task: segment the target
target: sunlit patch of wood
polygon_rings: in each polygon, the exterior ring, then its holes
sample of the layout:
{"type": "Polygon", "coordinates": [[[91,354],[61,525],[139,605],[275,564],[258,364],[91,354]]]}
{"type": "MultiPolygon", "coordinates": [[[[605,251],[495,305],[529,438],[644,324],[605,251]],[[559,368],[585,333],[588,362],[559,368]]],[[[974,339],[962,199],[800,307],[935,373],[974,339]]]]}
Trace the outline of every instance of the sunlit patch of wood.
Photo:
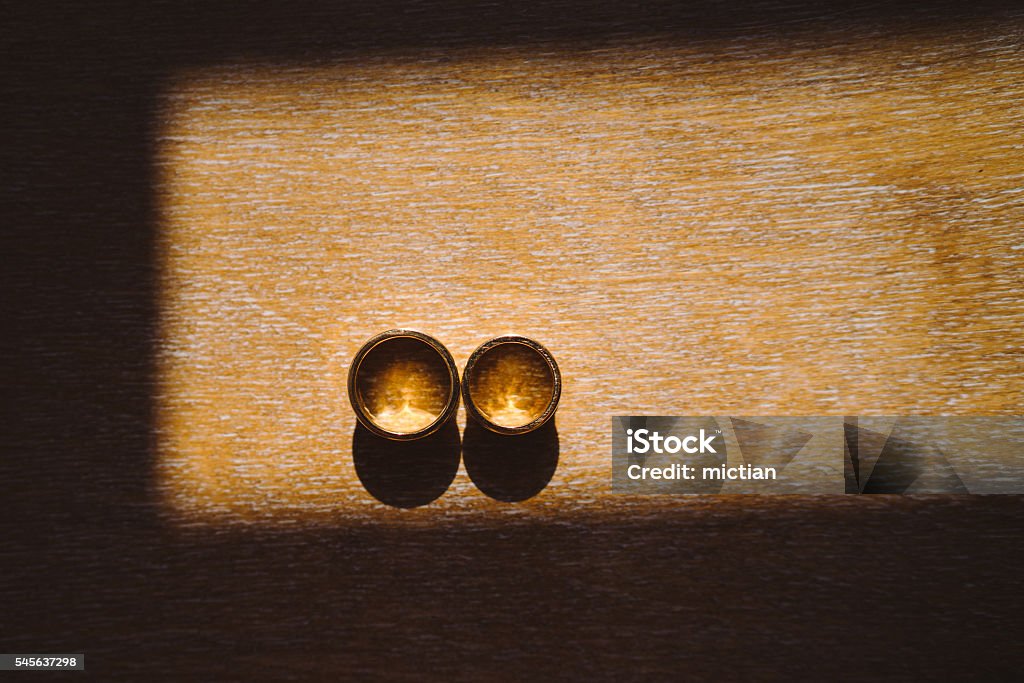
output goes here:
{"type": "Polygon", "coordinates": [[[448,493],[425,509],[400,512],[382,506],[363,490],[351,464],[353,416],[344,392],[348,362],[368,335],[393,327],[413,327],[440,337],[461,367],[477,344],[500,333],[519,333],[543,339],[561,365],[565,389],[558,415],[560,464],[547,490],[516,508],[519,513],[562,515],[605,504],[609,494],[609,417],[624,414],[997,414],[1018,411],[1024,399],[1021,331],[1024,327],[1024,54],[1010,28],[967,24],[930,32],[881,35],[854,26],[784,39],[753,35],[687,44],[634,43],[565,49],[525,47],[425,55],[382,55],[316,65],[233,64],[177,75],[164,96],[159,141],[161,302],[159,331],[158,484],[173,519],[283,522],[429,518],[495,508],[461,473],[448,493]]]}

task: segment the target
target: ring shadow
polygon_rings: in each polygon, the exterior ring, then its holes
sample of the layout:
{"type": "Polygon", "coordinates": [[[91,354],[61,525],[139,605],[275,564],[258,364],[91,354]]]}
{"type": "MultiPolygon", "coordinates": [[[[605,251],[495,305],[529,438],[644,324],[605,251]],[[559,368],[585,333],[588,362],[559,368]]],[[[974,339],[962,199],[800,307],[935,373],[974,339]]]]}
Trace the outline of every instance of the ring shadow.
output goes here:
{"type": "Polygon", "coordinates": [[[478,489],[493,499],[505,502],[522,502],[540,493],[549,483],[557,467],[559,458],[559,440],[554,417],[535,431],[520,435],[501,435],[490,431],[471,418],[467,419],[463,443],[463,459],[468,474],[478,489]]]}
{"type": "Polygon", "coordinates": [[[445,493],[457,474],[460,458],[460,437],[454,416],[434,434],[412,441],[393,441],[374,434],[358,423],[353,433],[352,450],[356,472],[365,489],[380,502],[399,508],[413,508],[425,505],[435,500],[445,493]]]}

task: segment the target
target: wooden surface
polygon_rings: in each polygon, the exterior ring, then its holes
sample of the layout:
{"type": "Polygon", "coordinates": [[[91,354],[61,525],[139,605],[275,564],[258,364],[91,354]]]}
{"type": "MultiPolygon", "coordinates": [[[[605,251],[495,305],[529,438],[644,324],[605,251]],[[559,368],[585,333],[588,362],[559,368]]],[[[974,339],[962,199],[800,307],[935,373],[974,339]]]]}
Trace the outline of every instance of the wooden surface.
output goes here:
{"type": "MultiPolygon", "coordinates": [[[[448,3],[331,6],[314,2],[286,10],[268,2],[242,10],[135,9],[101,2],[102,12],[21,11],[9,22],[11,105],[19,130],[5,172],[10,230],[6,290],[17,303],[4,352],[16,400],[1,471],[9,514],[0,555],[0,651],[80,651],[101,680],[456,679],[591,678],[917,678],[1020,673],[1022,511],[1019,497],[642,498],[610,494],[610,417],[619,414],[1019,414],[1024,318],[1024,66],[1021,12],[1009,5],[699,4],[634,9],[566,1],[530,9],[448,3]],[[537,471],[557,462],[549,483],[517,503],[483,493],[461,464],[441,498],[410,510],[385,502],[410,481],[382,466],[372,495],[352,460],[355,421],[344,393],[347,363],[366,337],[393,326],[414,326],[445,341],[460,367],[479,342],[506,331],[534,336],[556,355],[564,377],[563,399],[537,471]]],[[[467,431],[464,457],[483,457],[497,445],[467,431]]],[[[438,471],[458,462],[448,434],[438,471]]]]}
{"type": "Polygon", "coordinates": [[[502,512],[463,476],[429,511],[399,513],[377,504],[357,478],[350,447],[355,420],[344,393],[348,364],[361,343],[378,331],[395,327],[422,329],[448,345],[461,368],[474,347],[497,334],[524,333],[548,345],[562,366],[566,388],[558,414],[559,466],[547,491],[521,506],[521,513],[578,514],[603,503],[610,486],[610,417],[625,414],[1011,414],[1020,407],[1024,284],[1024,66],[1016,36],[922,33],[872,41],[816,35],[775,47],[765,38],[709,45],[626,44],[614,49],[506,48],[449,51],[442,63],[419,55],[355,58],[320,66],[233,65],[185,71],[171,81],[161,102],[158,137],[160,234],[159,479],[171,515],[191,520],[350,521],[355,515],[394,520],[472,510],[502,512]],[[979,106],[979,92],[999,93],[979,106]]]}

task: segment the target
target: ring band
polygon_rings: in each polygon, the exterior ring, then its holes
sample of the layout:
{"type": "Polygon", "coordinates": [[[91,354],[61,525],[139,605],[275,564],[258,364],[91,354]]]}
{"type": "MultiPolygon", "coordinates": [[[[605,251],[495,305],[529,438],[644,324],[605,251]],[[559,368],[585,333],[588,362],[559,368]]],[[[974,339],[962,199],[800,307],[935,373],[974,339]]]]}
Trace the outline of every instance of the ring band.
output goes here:
{"type": "Polygon", "coordinates": [[[374,336],[363,345],[353,359],[348,376],[348,393],[350,402],[360,423],[374,434],[391,440],[412,440],[433,434],[456,413],[459,402],[459,380],[457,366],[447,348],[436,339],[421,332],[405,329],[393,329],[374,336]]]}
{"type": "Polygon", "coordinates": [[[557,364],[550,352],[541,344],[525,336],[507,335],[489,340],[476,349],[467,361],[462,378],[462,393],[467,413],[486,428],[499,434],[512,435],[528,433],[541,427],[554,415],[561,394],[561,375],[557,364]]]}

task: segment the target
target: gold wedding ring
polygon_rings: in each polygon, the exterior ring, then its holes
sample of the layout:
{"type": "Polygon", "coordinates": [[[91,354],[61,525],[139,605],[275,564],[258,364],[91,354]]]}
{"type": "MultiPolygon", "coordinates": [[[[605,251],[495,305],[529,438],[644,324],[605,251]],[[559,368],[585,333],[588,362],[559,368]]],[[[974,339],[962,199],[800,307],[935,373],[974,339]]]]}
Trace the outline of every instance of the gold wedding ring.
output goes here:
{"type": "Polygon", "coordinates": [[[523,336],[509,335],[489,340],[474,351],[467,362],[462,376],[462,393],[468,414],[488,429],[499,434],[512,435],[530,432],[544,425],[553,415],[557,407],[561,391],[561,376],[556,362],[548,350],[536,341],[523,336]]]}
{"type": "Polygon", "coordinates": [[[459,401],[459,380],[457,366],[445,346],[431,336],[409,329],[395,329],[378,334],[365,343],[353,359],[348,376],[348,393],[351,404],[360,423],[376,435],[393,440],[411,440],[426,436],[436,431],[456,413],[459,401]]]}

